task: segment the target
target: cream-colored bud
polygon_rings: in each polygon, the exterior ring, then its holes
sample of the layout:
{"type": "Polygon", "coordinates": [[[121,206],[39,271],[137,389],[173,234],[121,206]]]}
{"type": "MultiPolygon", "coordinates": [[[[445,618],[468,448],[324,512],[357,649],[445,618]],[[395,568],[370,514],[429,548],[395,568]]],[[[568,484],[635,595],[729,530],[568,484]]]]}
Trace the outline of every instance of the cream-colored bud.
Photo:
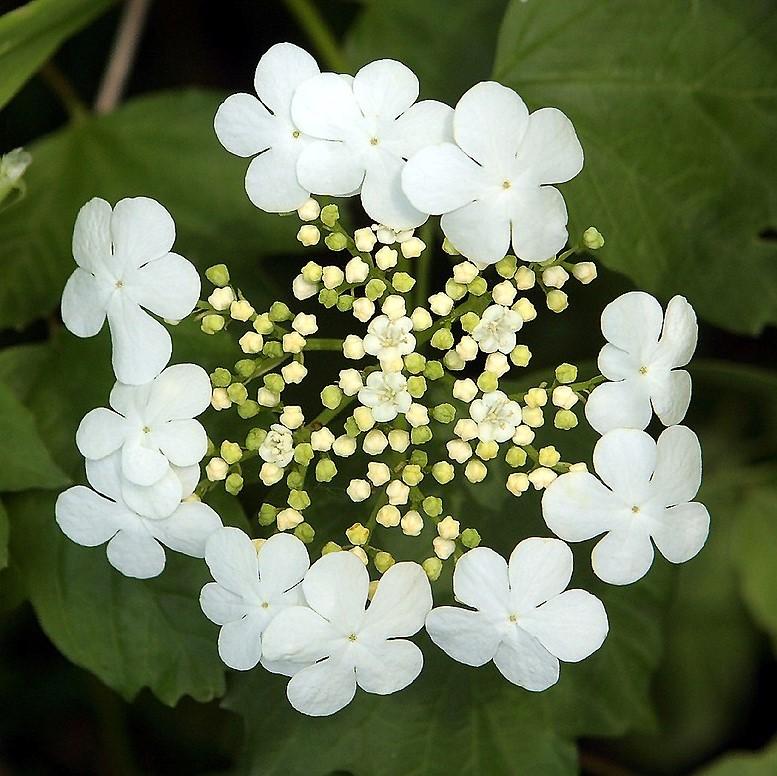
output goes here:
{"type": "Polygon", "coordinates": [[[254,354],[259,352],[263,349],[264,341],[263,336],[255,332],[249,331],[244,334],[239,340],[238,343],[244,353],[249,354],[254,354]]]}
{"type": "Polygon", "coordinates": [[[470,361],[475,359],[480,351],[477,343],[470,335],[464,335],[455,348],[456,353],[465,361],[470,361]]]}
{"type": "Polygon", "coordinates": [[[367,433],[363,441],[362,448],[367,455],[380,455],[385,449],[388,444],[387,436],[379,429],[373,429],[367,433]]]}
{"type": "Polygon", "coordinates": [[[235,299],[234,291],[230,286],[220,288],[216,288],[208,298],[209,304],[215,309],[219,311],[223,311],[229,308],[232,303],[235,299]]]}
{"type": "Polygon", "coordinates": [[[541,467],[534,470],[527,475],[529,480],[536,490],[540,490],[547,487],[552,482],[559,476],[549,468],[541,467]]]}
{"type": "Polygon", "coordinates": [[[390,505],[399,506],[407,503],[409,496],[410,489],[405,483],[400,480],[392,480],[386,488],[386,493],[390,505]]]}
{"type": "Polygon", "coordinates": [[[297,212],[300,219],[304,221],[312,221],[318,218],[321,211],[321,208],[316,199],[308,198],[304,203],[297,208],[297,212]]]}
{"type": "Polygon", "coordinates": [[[367,477],[374,487],[378,487],[387,483],[390,479],[390,469],[385,463],[379,462],[369,462],[368,465],[367,477]]]}
{"type": "Polygon", "coordinates": [[[366,566],[368,565],[368,557],[364,549],[360,546],[356,546],[348,551],[355,556],[366,566]]]}
{"type": "Polygon", "coordinates": [[[343,343],[343,353],[345,358],[353,360],[358,360],[364,357],[365,353],[362,338],[356,335],[350,334],[352,335],[347,335],[343,343]]]}
{"type": "Polygon", "coordinates": [[[284,531],[291,530],[304,521],[302,514],[298,511],[292,508],[286,508],[277,513],[276,519],[277,526],[280,531],[284,531]]]}
{"type": "Polygon", "coordinates": [[[389,446],[396,452],[404,453],[410,444],[410,435],[407,431],[400,429],[394,429],[389,432],[388,436],[389,446]]]}
{"type": "Polygon", "coordinates": [[[375,253],[375,261],[377,266],[384,271],[395,267],[398,261],[398,252],[388,246],[384,246],[375,253]]]}
{"type": "MultiPolygon", "coordinates": [[[[358,251],[366,253],[370,253],[374,247],[377,241],[375,233],[368,227],[357,229],[354,233],[354,239],[355,245],[358,251]]],[[[359,281],[348,281],[351,282],[361,282],[359,281]]]]}
{"type": "Polygon", "coordinates": [[[304,416],[301,407],[297,405],[287,405],[284,408],[279,418],[280,422],[289,429],[294,430],[298,428],[304,424],[304,416]]]}
{"type": "Polygon", "coordinates": [[[344,281],[345,277],[343,271],[339,267],[332,265],[328,265],[323,268],[322,275],[322,279],[324,287],[331,290],[340,286],[344,281]]]}
{"type": "Polygon", "coordinates": [[[579,262],[573,266],[572,272],[574,277],[582,284],[590,284],[597,276],[597,270],[596,265],[592,262],[579,262]]]}
{"type": "Polygon", "coordinates": [[[338,385],[345,395],[352,396],[356,394],[363,386],[362,378],[360,372],[355,369],[351,368],[340,371],[338,385]]]}
{"type": "Polygon", "coordinates": [[[308,247],[313,246],[319,243],[321,235],[319,229],[315,225],[309,224],[301,226],[297,234],[297,239],[303,246],[308,247]]]}
{"type": "Polygon", "coordinates": [[[552,393],[552,403],[559,408],[570,410],[578,401],[578,397],[572,389],[566,385],[562,385],[555,388],[552,393]]]}
{"type": "Polygon", "coordinates": [[[347,487],[346,492],[350,499],[354,502],[358,503],[368,499],[371,493],[371,488],[370,483],[363,479],[352,479],[347,487]]]}
{"type": "Polygon", "coordinates": [[[320,429],[311,433],[310,442],[314,451],[323,452],[328,452],[332,447],[335,440],[334,434],[326,427],[320,429]]]}
{"type": "Polygon", "coordinates": [[[295,298],[299,300],[304,300],[315,296],[318,292],[318,285],[308,281],[300,274],[294,278],[292,285],[292,292],[295,298]]]}
{"type": "MultiPolygon", "coordinates": [[[[348,283],[355,284],[363,283],[367,278],[369,274],[369,265],[359,257],[354,257],[345,265],[345,278],[348,283]]],[[[372,234],[371,230],[368,231],[372,234]]]]}
{"type": "Polygon", "coordinates": [[[337,455],[341,457],[350,457],[356,450],[357,445],[355,439],[344,434],[336,438],[332,446],[332,451],[337,455]]]}
{"type": "Polygon", "coordinates": [[[375,313],[375,306],[372,301],[365,297],[361,297],[353,301],[352,312],[353,316],[362,322],[366,322],[370,320],[375,313]]]}
{"type": "Polygon", "coordinates": [[[569,273],[562,267],[556,265],[545,269],[542,275],[543,283],[548,287],[560,289],[569,279],[569,273]]]}
{"type": "Polygon", "coordinates": [[[292,324],[292,328],[301,335],[306,336],[316,333],[319,327],[318,326],[316,316],[313,314],[299,313],[294,317],[292,324]]]}
{"type": "Polygon", "coordinates": [[[446,316],[451,312],[453,305],[453,299],[445,293],[439,292],[428,298],[429,305],[432,312],[439,316],[446,316]]]}
{"type": "Polygon", "coordinates": [[[215,388],[212,393],[211,404],[217,411],[228,409],[232,406],[232,402],[229,398],[226,388],[215,388]]]}
{"type": "Polygon", "coordinates": [[[461,401],[469,403],[474,399],[478,392],[477,384],[470,378],[455,380],[452,391],[453,397],[461,401]]]}
{"type": "Polygon", "coordinates": [[[442,560],[446,560],[454,553],[456,545],[454,541],[437,536],[433,541],[433,546],[435,554],[442,560]]]}
{"type": "Polygon", "coordinates": [[[527,406],[522,408],[522,417],[523,423],[533,428],[540,428],[544,423],[544,415],[542,409],[538,407],[529,407],[527,406]]]}
{"type": "Polygon", "coordinates": [[[306,344],[306,339],[296,331],[283,335],[282,340],[282,348],[285,353],[297,354],[303,351],[306,344]]]}
{"type": "Polygon", "coordinates": [[[418,536],[422,532],[424,524],[423,519],[419,512],[415,510],[409,510],[401,519],[401,528],[404,534],[410,536],[418,536]]]}
{"type": "Polygon", "coordinates": [[[444,539],[452,540],[457,538],[460,533],[460,522],[451,516],[447,516],[437,524],[437,529],[438,535],[444,539]]]}
{"type": "Polygon", "coordinates": [[[399,511],[395,505],[385,505],[379,509],[376,515],[376,522],[381,525],[388,528],[396,526],[400,524],[401,516],[399,511]]]}
{"type": "Polygon", "coordinates": [[[454,350],[447,351],[443,358],[443,362],[446,367],[447,368],[452,371],[460,371],[465,367],[466,363],[462,357],[454,350]]]}
{"type": "Polygon", "coordinates": [[[531,301],[527,297],[522,297],[513,305],[512,309],[519,313],[524,322],[528,322],[534,320],[537,316],[536,309],[531,301]]]}
{"type": "Polygon", "coordinates": [[[466,478],[473,483],[478,483],[483,481],[487,475],[487,468],[483,462],[475,458],[471,458],[466,464],[464,472],[466,478]]]}
{"type": "Polygon", "coordinates": [[[558,289],[554,289],[549,291],[546,297],[546,302],[547,306],[552,312],[559,313],[564,311],[568,306],[568,295],[564,292],[558,289]]]}
{"type": "Polygon", "coordinates": [[[524,265],[518,268],[515,274],[514,278],[517,289],[522,291],[529,290],[534,287],[536,280],[535,273],[528,267],[524,265]]]}
{"type": "Polygon", "coordinates": [[[526,406],[531,407],[542,407],[546,405],[548,400],[547,391],[543,388],[536,387],[528,390],[524,399],[526,406]]]}
{"type": "Polygon", "coordinates": [[[510,368],[507,357],[504,353],[496,352],[488,355],[485,364],[485,370],[499,377],[500,377],[509,372],[510,368]]]}
{"type": "Polygon", "coordinates": [[[301,383],[307,374],[308,370],[303,364],[294,361],[282,367],[280,371],[284,381],[288,384],[297,384],[301,383]]]}
{"type": "Polygon", "coordinates": [[[406,308],[405,301],[402,296],[394,294],[387,296],[383,302],[381,309],[384,314],[392,321],[404,317],[406,314],[406,308]]]}
{"type": "Polygon", "coordinates": [[[257,402],[262,406],[270,408],[277,406],[280,402],[280,396],[264,386],[257,391],[257,402]]]}
{"type": "Polygon", "coordinates": [[[509,474],[506,483],[506,487],[513,495],[518,496],[522,495],[529,488],[530,482],[526,473],[519,472],[509,474]]]}
{"type": "Polygon", "coordinates": [[[526,425],[519,425],[516,429],[511,441],[516,445],[521,446],[531,445],[535,437],[535,433],[533,429],[526,425]]]}
{"type": "Polygon", "coordinates": [[[432,319],[430,314],[424,307],[416,307],[413,311],[410,317],[413,324],[414,331],[424,331],[432,326],[432,319]]]}
{"type": "Polygon", "coordinates": [[[538,455],[538,460],[541,466],[546,467],[552,467],[559,463],[560,459],[560,454],[555,447],[551,445],[552,446],[547,446],[540,449],[538,455]]]}
{"type": "Polygon", "coordinates": [[[370,431],[375,425],[375,420],[371,408],[363,406],[360,406],[355,409],[353,413],[353,418],[360,432],[365,432],[370,431]]]}
{"type": "Polygon", "coordinates": [[[472,282],[479,274],[476,266],[472,263],[468,261],[464,261],[454,266],[453,273],[454,280],[458,283],[466,285],[472,282]]]}
{"type": "Polygon", "coordinates": [[[231,303],[230,308],[230,315],[233,319],[245,322],[250,319],[252,315],[254,315],[255,311],[252,305],[247,300],[236,300],[231,303]]]}
{"type": "Polygon", "coordinates": [[[208,463],[205,468],[207,479],[213,482],[224,480],[228,474],[229,466],[226,461],[219,457],[213,457],[208,463]]]}
{"type": "Polygon", "coordinates": [[[419,257],[427,246],[419,237],[410,237],[400,242],[400,247],[403,257],[409,259],[419,257]]]}
{"type": "Polygon", "coordinates": [[[505,280],[495,285],[492,290],[492,295],[493,301],[497,304],[509,307],[513,304],[517,293],[514,284],[507,280],[505,280]]]}
{"type": "Polygon", "coordinates": [[[478,434],[478,427],[476,421],[466,418],[458,420],[454,427],[454,433],[461,439],[466,442],[476,438],[478,434]]]}
{"type": "Polygon", "coordinates": [[[579,462],[569,466],[569,472],[588,472],[588,467],[585,462],[579,462]]]}
{"type": "Polygon", "coordinates": [[[449,458],[459,463],[465,463],[472,455],[472,449],[470,444],[460,439],[455,439],[447,442],[446,447],[449,458]]]}
{"type": "Polygon", "coordinates": [[[266,462],[262,464],[259,473],[259,477],[263,484],[267,486],[274,485],[282,479],[284,475],[284,469],[273,463],[266,462]]]}
{"type": "Polygon", "coordinates": [[[489,441],[480,441],[477,445],[475,453],[482,459],[486,461],[494,459],[498,455],[499,449],[499,444],[495,441],[491,440],[489,441]]]}
{"type": "Polygon", "coordinates": [[[429,424],[429,416],[428,409],[424,406],[413,402],[405,415],[407,422],[414,428],[427,425],[429,424]]]}

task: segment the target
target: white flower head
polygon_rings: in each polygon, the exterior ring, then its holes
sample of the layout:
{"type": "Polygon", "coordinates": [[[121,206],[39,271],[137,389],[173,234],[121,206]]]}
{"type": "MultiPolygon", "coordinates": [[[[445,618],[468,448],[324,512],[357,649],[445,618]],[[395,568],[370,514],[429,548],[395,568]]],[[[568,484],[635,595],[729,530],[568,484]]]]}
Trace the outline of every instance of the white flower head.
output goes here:
{"type": "Polygon", "coordinates": [[[365,352],[378,358],[382,365],[390,366],[401,362],[401,357],[414,351],[416,339],[412,332],[413,327],[412,320],[406,315],[393,320],[386,315],[379,315],[370,322],[363,343],[365,352]]]}
{"type": "Polygon", "coordinates": [[[490,306],[486,309],[472,332],[472,337],[478,344],[480,350],[486,353],[500,352],[508,355],[515,347],[517,342],[516,332],[520,330],[523,324],[523,319],[519,313],[507,307],[496,304],[490,306]]]}
{"type": "Polygon", "coordinates": [[[602,331],[607,341],[599,354],[598,365],[601,372],[610,382],[601,384],[594,389],[585,406],[586,417],[593,428],[601,434],[616,428],[646,428],[654,411],[664,425],[669,426],[682,422],[690,403],[692,387],[690,374],[682,368],[689,362],[696,348],[698,328],[694,310],[684,297],[676,296],[669,301],[665,317],[658,301],[647,293],[637,291],[624,294],[607,305],[602,315],[602,331]]]}
{"type": "Polygon", "coordinates": [[[291,110],[292,96],[301,83],[319,74],[319,68],[312,56],[302,49],[290,43],[280,43],[271,47],[261,58],[255,71],[254,86],[258,97],[243,93],[231,95],[219,108],[215,116],[214,127],[219,140],[228,151],[240,157],[254,157],[247,170],[245,181],[246,192],[255,206],[267,212],[291,212],[300,207],[309,198],[309,191],[298,182],[296,170],[298,157],[312,141],[292,119],[291,110]]]}
{"type": "Polygon", "coordinates": [[[685,426],[672,426],[663,432],[656,443],[646,432],[632,429],[616,429],[605,434],[594,448],[593,465],[599,479],[586,471],[569,472],[558,477],[544,492],[542,506],[545,522],[554,533],[567,541],[583,541],[605,533],[591,554],[593,570],[602,580],[614,584],[629,584],[644,576],[652,565],[654,554],[653,543],[666,559],[674,563],[682,563],[694,557],[705,543],[709,530],[709,513],[702,504],[693,501],[701,483],[701,452],[697,436],[685,426]]]}
{"type": "Polygon", "coordinates": [[[567,182],[581,171],[583,163],[583,152],[571,122],[556,108],[543,108],[530,114],[520,97],[512,90],[494,82],[481,82],[465,93],[456,106],[453,120],[455,143],[444,143],[421,150],[410,160],[402,175],[402,188],[414,206],[423,211],[442,216],[441,226],[447,238],[467,258],[489,263],[497,262],[508,252],[511,242],[516,255],[527,261],[543,260],[554,256],[567,241],[567,210],[561,193],[550,184],[567,182]]]}
{"type": "Polygon", "coordinates": [[[276,534],[263,543],[258,551],[249,537],[239,529],[226,526],[209,537],[205,550],[205,560],[215,581],[204,585],[200,595],[200,605],[206,616],[221,627],[218,640],[219,655],[226,665],[237,670],[249,670],[262,661],[263,666],[270,671],[291,675],[301,665],[268,662],[262,658],[262,634],[272,619],[286,607],[304,604],[300,583],[309,567],[308,553],[303,543],[292,534],[276,534]]]}
{"type": "Polygon", "coordinates": [[[361,404],[371,409],[374,420],[379,423],[388,422],[394,419],[400,414],[404,414],[409,410],[413,400],[407,389],[407,379],[399,372],[390,372],[374,371],[367,376],[365,386],[358,392],[358,398],[361,404]]]}
{"type": "Polygon", "coordinates": [[[279,424],[273,424],[259,448],[258,453],[261,459],[267,463],[274,464],[282,468],[287,466],[291,462],[294,452],[294,443],[291,431],[283,425],[279,424]]]}
{"type": "Polygon", "coordinates": [[[295,92],[292,103],[292,114],[295,125],[312,137],[319,138],[303,150],[296,165],[300,184],[314,193],[336,196],[349,196],[360,192],[362,204],[368,215],[380,223],[398,230],[418,226],[427,220],[427,211],[421,211],[411,205],[401,188],[401,174],[407,159],[422,148],[451,138],[452,109],[442,103],[428,100],[416,103],[419,92],[418,78],[406,66],[393,60],[379,60],[366,65],[351,80],[332,73],[325,73],[305,81],[295,92]]]}
{"type": "Polygon", "coordinates": [[[200,558],[204,556],[206,541],[212,533],[221,527],[221,520],[210,506],[197,501],[182,503],[170,514],[163,518],[152,518],[141,515],[124,501],[119,455],[112,455],[87,464],[87,477],[94,490],[82,485],[69,488],[58,497],[55,510],[57,523],[65,535],[78,544],[89,547],[98,546],[107,542],[107,558],[111,565],[126,576],[145,579],[157,576],[163,571],[165,564],[164,546],[187,555],[200,558]]]}
{"type": "Polygon", "coordinates": [[[477,434],[480,440],[486,442],[495,441],[501,444],[511,439],[515,433],[517,426],[521,424],[522,416],[521,406],[516,402],[509,399],[504,392],[498,390],[486,393],[480,398],[471,402],[469,410],[470,416],[477,424],[477,434]]]}
{"type": "Polygon", "coordinates": [[[62,294],[61,313],[66,327],[78,337],[92,337],[100,331],[107,316],[113,347],[113,366],[117,379],[125,384],[140,385],[155,378],[169,362],[172,351],[171,338],[165,327],[145,311],[166,319],[179,320],[191,313],[200,295],[200,277],[190,262],[171,251],[175,237],[175,225],[168,211],[153,199],[138,197],[120,200],[114,208],[103,199],[93,198],[80,209],[74,228],[72,250],[78,267],[69,278],[62,294]]]}
{"type": "Polygon", "coordinates": [[[351,553],[337,552],[326,555],[313,564],[301,584],[308,606],[289,607],[278,614],[264,632],[263,651],[266,658],[272,660],[306,662],[310,664],[295,674],[288,684],[287,695],[292,706],[300,712],[315,716],[329,715],[345,707],[354,697],[357,685],[367,692],[385,695],[404,689],[419,675],[423,665],[423,655],[418,647],[406,639],[421,629],[432,604],[432,598],[428,578],[420,565],[409,562],[396,563],[383,575],[371,602],[365,611],[369,588],[369,576],[363,563],[351,553]]]}
{"type": "Polygon", "coordinates": [[[434,609],[427,617],[426,628],[433,641],[455,660],[473,666],[480,666],[492,660],[499,671],[511,682],[532,691],[542,691],[557,683],[559,676],[559,661],[577,662],[587,657],[600,647],[608,632],[608,620],[601,600],[581,589],[566,590],[573,571],[573,556],[568,546],[557,539],[529,538],[517,544],[508,562],[490,548],[478,547],[464,554],[455,566],[453,584],[456,599],[472,609],[445,606],[434,609]]]}

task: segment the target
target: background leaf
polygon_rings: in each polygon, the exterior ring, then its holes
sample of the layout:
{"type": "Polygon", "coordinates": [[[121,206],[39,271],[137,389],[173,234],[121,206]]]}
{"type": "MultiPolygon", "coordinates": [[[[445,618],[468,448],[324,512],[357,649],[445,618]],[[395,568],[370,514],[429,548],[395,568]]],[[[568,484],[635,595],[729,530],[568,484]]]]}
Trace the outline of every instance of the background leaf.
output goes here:
{"type": "Polygon", "coordinates": [[[0,572],[8,566],[8,552],[9,530],[9,520],[7,512],[1,500],[0,503],[0,572]]]}

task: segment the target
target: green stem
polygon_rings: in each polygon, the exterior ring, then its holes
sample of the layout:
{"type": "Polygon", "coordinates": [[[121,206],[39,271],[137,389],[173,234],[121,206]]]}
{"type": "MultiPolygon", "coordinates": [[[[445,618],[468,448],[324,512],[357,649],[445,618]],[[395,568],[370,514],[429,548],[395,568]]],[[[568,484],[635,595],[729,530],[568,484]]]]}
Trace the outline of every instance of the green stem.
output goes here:
{"type": "Polygon", "coordinates": [[[442,328],[446,327],[465,314],[471,311],[480,313],[487,307],[490,297],[486,294],[480,297],[475,297],[471,296],[468,300],[452,310],[448,315],[440,319],[432,326],[423,332],[419,332],[416,338],[418,345],[423,344],[430,340],[436,331],[442,328]]]}
{"type": "Polygon", "coordinates": [[[307,351],[338,351],[342,350],[343,340],[335,338],[316,338],[312,339],[307,339],[304,350],[307,351]]]}
{"type": "Polygon", "coordinates": [[[88,117],[89,111],[86,105],[82,100],[69,80],[52,62],[48,62],[40,69],[39,74],[47,86],[57,97],[66,111],[71,122],[76,123],[82,121],[88,117]]]}
{"type": "Polygon", "coordinates": [[[328,68],[337,72],[345,72],[349,69],[347,60],[325,19],[316,6],[311,0],[285,0],[286,7],[303,29],[315,48],[321,59],[328,68]]]}

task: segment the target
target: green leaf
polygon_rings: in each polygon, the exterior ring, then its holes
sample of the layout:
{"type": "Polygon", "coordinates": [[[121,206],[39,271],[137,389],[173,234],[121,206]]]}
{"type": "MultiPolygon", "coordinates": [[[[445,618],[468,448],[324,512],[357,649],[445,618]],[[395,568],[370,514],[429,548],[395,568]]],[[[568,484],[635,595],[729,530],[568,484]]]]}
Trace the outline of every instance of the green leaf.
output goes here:
{"type": "Polygon", "coordinates": [[[0,109],[4,106],[23,85],[55,52],[64,41],[111,6],[116,0],[32,0],[23,6],[0,17],[0,109]]]}
{"type": "Polygon", "coordinates": [[[9,522],[8,514],[1,500],[0,503],[0,570],[5,569],[8,565],[9,522]]]}
{"type": "Polygon", "coordinates": [[[772,151],[777,125],[777,9],[771,1],[712,0],[705,3],[647,0],[627,4],[616,0],[547,0],[541,3],[511,0],[500,34],[494,78],[516,89],[533,109],[552,104],[565,111],[574,122],[587,156],[583,173],[562,188],[569,207],[571,242],[593,221],[608,240],[600,255],[607,266],[625,273],[641,287],[666,297],[679,291],[686,294],[702,317],[724,328],[753,334],[777,319],[777,252],[774,242],[758,236],[777,225],[777,157],[772,151]]]}
{"type": "Polygon", "coordinates": [[[69,479],[52,458],[36,426],[35,418],[6,385],[0,383],[0,439],[5,440],[0,452],[0,492],[24,490],[30,488],[58,488],[69,484],[69,479]]]}
{"type": "Polygon", "coordinates": [[[64,283],[75,267],[70,248],[73,223],[80,206],[95,195],[114,203],[122,197],[146,195],[157,199],[169,209],[177,224],[176,251],[192,261],[201,271],[213,263],[226,262],[233,270],[234,279],[251,299],[258,295],[267,298],[268,276],[258,271],[260,257],[293,249],[298,220],[261,213],[248,201],[243,184],[247,161],[232,156],[221,147],[212,129],[213,118],[222,95],[192,91],[163,93],[130,101],[108,116],[92,118],[65,128],[29,147],[35,161],[26,175],[27,195],[22,202],[0,215],[0,242],[3,246],[4,276],[0,291],[0,327],[23,326],[52,312],[58,305],[64,283]]]}
{"type": "Polygon", "coordinates": [[[777,770],[777,741],[773,741],[766,748],[759,752],[737,752],[725,755],[710,766],[696,772],[696,776],[772,776],[777,770]]]}

